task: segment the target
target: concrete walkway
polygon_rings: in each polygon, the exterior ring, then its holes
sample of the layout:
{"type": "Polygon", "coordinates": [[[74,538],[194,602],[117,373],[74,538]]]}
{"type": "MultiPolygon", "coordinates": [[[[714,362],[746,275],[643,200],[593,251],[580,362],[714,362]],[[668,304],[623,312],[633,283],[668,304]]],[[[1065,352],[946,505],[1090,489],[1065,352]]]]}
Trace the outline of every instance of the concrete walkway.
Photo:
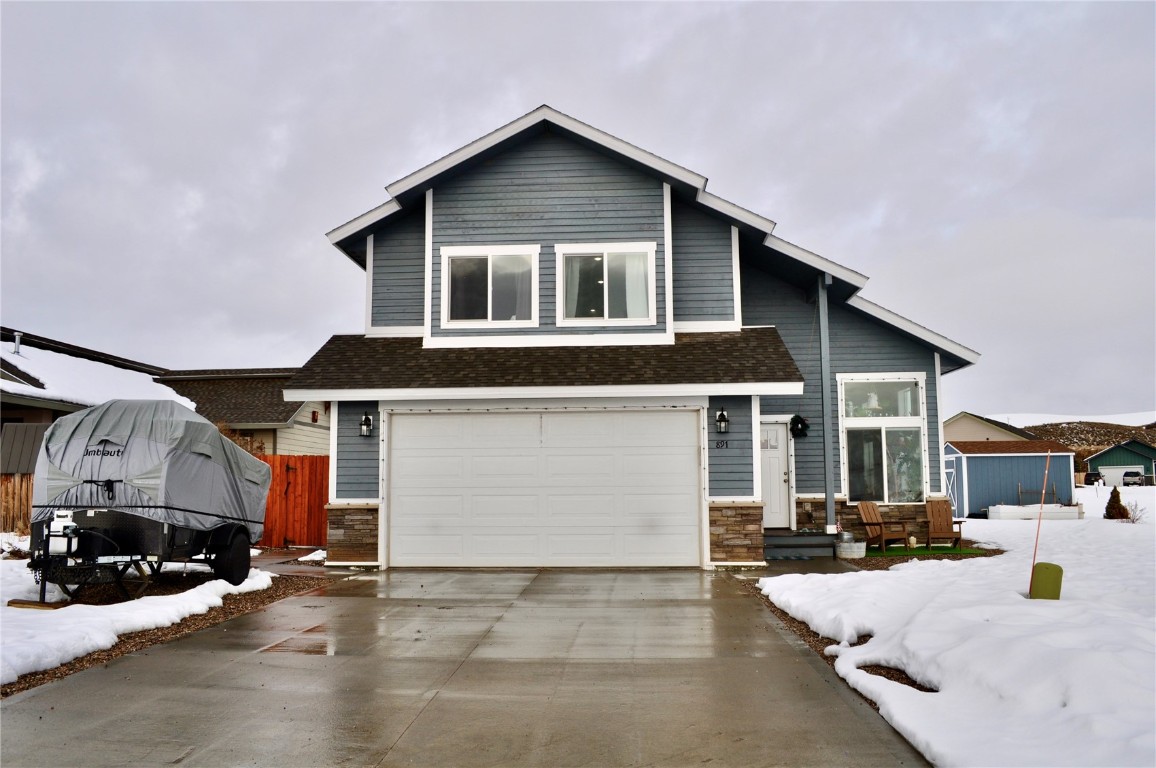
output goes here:
{"type": "Polygon", "coordinates": [[[353,576],[180,640],[141,652],[4,700],[0,757],[5,767],[133,765],[232,766],[587,766],[926,765],[922,758],[730,575],[690,570],[586,571],[396,571],[353,576]]]}

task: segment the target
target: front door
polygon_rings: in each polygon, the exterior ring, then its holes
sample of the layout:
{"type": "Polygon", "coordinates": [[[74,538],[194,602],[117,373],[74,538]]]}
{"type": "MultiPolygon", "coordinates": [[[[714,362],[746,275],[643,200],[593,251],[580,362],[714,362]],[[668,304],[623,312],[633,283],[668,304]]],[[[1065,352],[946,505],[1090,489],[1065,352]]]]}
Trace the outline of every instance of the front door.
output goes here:
{"type": "Polygon", "coordinates": [[[779,423],[763,423],[760,429],[761,477],[764,506],[763,522],[764,528],[791,528],[789,481],[789,467],[787,425],[779,423]]]}

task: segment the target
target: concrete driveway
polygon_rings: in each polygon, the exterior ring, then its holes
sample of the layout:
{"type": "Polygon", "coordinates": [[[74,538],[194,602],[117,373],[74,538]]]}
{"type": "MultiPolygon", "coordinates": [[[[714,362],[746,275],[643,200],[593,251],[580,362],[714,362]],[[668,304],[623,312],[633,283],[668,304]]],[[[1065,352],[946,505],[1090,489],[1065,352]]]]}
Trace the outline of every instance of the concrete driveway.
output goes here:
{"type": "Polygon", "coordinates": [[[155,647],[4,700],[0,756],[5,767],[138,765],[227,766],[588,766],[925,765],[924,760],[730,575],[692,570],[397,571],[355,576],[163,646],[155,647]]]}

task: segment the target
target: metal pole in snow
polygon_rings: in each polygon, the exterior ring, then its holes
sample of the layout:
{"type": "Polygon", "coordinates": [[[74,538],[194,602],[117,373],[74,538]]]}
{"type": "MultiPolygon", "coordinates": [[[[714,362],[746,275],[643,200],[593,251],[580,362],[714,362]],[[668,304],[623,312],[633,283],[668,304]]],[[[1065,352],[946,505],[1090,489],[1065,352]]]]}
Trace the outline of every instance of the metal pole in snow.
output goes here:
{"type": "Polygon", "coordinates": [[[1042,487],[1040,505],[1037,521],[1037,528],[1034,548],[1033,551],[1032,570],[1029,582],[1029,596],[1031,595],[1034,582],[1034,570],[1037,556],[1039,536],[1042,525],[1042,517],[1044,504],[1046,496],[1046,491],[1047,479],[1050,466],[1050,456],[1051,452],[1049,448],[1046,459],[1044,477],[1042,487]]]}

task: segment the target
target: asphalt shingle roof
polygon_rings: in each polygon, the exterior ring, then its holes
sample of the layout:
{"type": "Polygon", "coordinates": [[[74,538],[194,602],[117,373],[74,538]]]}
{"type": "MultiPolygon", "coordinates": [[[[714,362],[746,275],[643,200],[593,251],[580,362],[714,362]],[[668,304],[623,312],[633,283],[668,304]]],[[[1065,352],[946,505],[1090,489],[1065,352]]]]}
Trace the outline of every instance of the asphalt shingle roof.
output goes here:
{"type": "Polygon", "coordinates": [[[421,338],[368,338],[357,335],[334,335],[292,378],[289,389],[389,389],[608,386],[744,383],[796,383],[804,381],[775,327],[744,329],[740,332],[678,334],[674,345],[465,348],[423,348],[421,338]]]}
{"type": "Polygon", "coordinates": [[[300,407],[301,403],[284,401],[283,391],[297,368],[281,369],[219,369],[168,371],[155,379],[195,402],[197,412],[214,423],[279,425],[288,423],[300,407]]]}

